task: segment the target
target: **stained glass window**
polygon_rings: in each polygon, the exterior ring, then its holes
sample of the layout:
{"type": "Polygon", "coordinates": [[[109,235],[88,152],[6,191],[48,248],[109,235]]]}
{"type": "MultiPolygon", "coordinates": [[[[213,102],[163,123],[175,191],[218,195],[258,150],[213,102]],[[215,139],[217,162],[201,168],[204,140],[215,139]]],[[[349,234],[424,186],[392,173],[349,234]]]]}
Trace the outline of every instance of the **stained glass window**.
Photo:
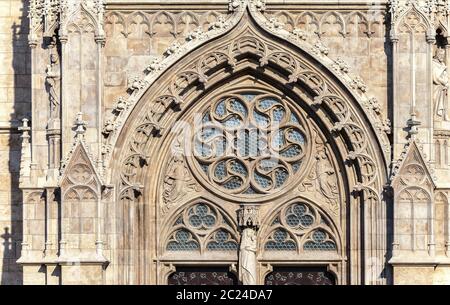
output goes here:
{"type": "Polygon", "coordinates": [[[271,236],[269,241],[266,242],[265,247],[266,250],[285,251],[291,251],[296,250],[296,245],[294,241],[289,239],[289,235],[286,231],[281,229],[277,229],[271,236]]]}
{"type": "Polygon", "coordinates": [[[336,246],[334,242],[335,241],[330,240],[327,233],[322,230],[315,230],[311,235],[311,239],[304,243],[304,247],[303,245],[304,250],[316,250],[327,251],[336,250],[336,246]]]}
{"type": "Polygon", "coordinates": [[[207,245],[207,249],[210,250],[214,251],[221,250],[227,251],[232,250],[237,250],[238,248],[237,242],[232,239],[229,233],[224,230],[219,230],[213,234],[213,239],[207,245]]]}
{"type": "Polygon", "coordinates": [[[337,251],[336,242],[333,235],[329,222],[321,212],[315,207],[307,203],[300,202],[293,203],[282,209],[277,213],[271,224],[274,228],[269,235],[266,240],[264,248],[267,251],[289,251],[298,250],[299,252],[306,251],[337,251]],[[328,233],[323,227],[329,229],[328,233]]]}
{"type": "Polygon", "coordinates": [[[210,228],[215,225],[216,221],[216,217],[214,214],[207,205],[203,204],[198,204],[191,208],[188,213],[189,215],[189,224],[193,227],[199,229],[205,229],[210,228]]]}
{"type": "Polygon", "coordinates": [[[181,229],[175,232],[174,237],[167,245],[167,250],[170,251],[189,251],[198,250],[199,246],[198,242],[192,239],[192,234],[186,230],[181,229]]]}
{"type": "Polygon", "coordinates": [[[310,213],[309,208],[304,204],[294,204],[288,208],[286,212],[286,221],[288,225],[289,226],[294,228],[298,227],[307,228],[311,226],[314,223],[315,219],[314,215],[310,213]]]}
{"type": "Polygon", "coordinates": [[[187,206],[173,222],[173,226],[175,230],[170,236],[165,247],[167,251],[199,251],[203,253],[203,251],[238,251],[238,243],[236,239],[236,230],[231,218],[225,215],[225,213],[210,203],[200,202],[187,206]]]}

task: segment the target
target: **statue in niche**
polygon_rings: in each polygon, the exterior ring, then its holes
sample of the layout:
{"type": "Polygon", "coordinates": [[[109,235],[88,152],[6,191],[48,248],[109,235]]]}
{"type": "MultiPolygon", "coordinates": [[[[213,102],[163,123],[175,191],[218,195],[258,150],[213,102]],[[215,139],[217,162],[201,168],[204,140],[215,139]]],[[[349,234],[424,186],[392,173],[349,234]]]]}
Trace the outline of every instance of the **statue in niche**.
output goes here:
{"type": "Polygon", "coordinates": [[[50,108],[50,117],[55,119],[59,118],[60,110],[60,84],[61,76],[60,72],[59,59],[57,53],[52,53],[50,56],[50,63],[47,67],[46,72],[46,81],[47,89],[49,94],[50,108]]]}
{"type": "Polygon", "coordinates": [[[248,227],[243,230],[240,247],[239,260],[239,280],[245,285],[256,285],[256,256],[257,246],[256,231],[252,228],[248,227]]]}
{"type": "Polygon", "coordinates": [[[433,62],[433,73],[434,95],[434,100],[435,114],[439,119],[444,120],[448,120],[448,111],[447,98],[449,82],[448,76],[447,67],[445,63],[445,49],[438,48],[434,57],[433,62]]]}

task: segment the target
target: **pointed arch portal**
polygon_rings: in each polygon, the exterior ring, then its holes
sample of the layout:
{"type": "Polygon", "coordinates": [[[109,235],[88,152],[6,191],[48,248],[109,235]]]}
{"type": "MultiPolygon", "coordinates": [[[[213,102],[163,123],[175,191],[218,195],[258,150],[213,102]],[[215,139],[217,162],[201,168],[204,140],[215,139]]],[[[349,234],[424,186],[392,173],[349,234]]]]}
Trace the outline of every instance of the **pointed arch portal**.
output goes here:
{"type": "Polygon", "coordinates": [[[256,283],[274,282],[274,274],[285,272],[289,266],[300,274],[314,273],[315,281],[340,284],[381,283],[386,280],[387,216],[386,204],[381,195],[387,179],[387,169],[384,145],[357,95],[329,69],[319,61],[313,51],[304,49],[274,35],[258,19],[258,15],[249,9],[242,13],[236,24],[192,50],[172,64],[153,80],[125,118],[112,149],[109,178],[116,191],[114,214],[116,236],[111,263],[119,283],[168,283],[182,280],[181,270],[208,268],[220,270],[234,282],[238,272],[241,233],[237,212],[241,205],[257,206],[259,223],[256,241],[256,283]]]}

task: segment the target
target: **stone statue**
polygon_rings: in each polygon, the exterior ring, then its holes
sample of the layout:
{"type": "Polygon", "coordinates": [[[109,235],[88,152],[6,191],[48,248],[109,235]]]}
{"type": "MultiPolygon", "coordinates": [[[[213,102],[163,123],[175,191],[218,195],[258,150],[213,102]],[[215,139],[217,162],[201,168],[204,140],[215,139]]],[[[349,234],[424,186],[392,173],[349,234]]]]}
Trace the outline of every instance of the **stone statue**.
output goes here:
{"type": "Polygon", "coordinates": [[[433,60],[433,73],[434,95],[434,99],[435,115],[441,119],[448,120],[448,111],[447,98],[449,81],[448,77],[447,68],[445,62],[445,49],[437,49],[436,54],[433,60]]]}
{"type": "Polygon", "coordinates": [[[50,118],[59,118],[60,110],[60,81],[61,77],[59,63],[58,54],[51,54],[50,59],[50,63],[47,67],[46,74],[46,82],[49,95],[50,105],[50,118]]]}
{"type": "Polygon", "coordinates": [[[252,228],[248,227],[243,230],[240,247],[239,266],[239,280],[245,285],[256,285],[256,253],[257,249],[256,236],[256,231],[252,228]]]}

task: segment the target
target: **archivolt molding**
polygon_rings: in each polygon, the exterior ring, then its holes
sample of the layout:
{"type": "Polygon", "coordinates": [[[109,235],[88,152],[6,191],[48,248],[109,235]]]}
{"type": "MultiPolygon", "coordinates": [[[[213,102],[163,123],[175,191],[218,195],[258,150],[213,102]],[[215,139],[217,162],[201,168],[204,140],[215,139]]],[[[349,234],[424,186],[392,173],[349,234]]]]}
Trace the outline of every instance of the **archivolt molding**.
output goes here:
{"type": "MultiPolygon", "coordinates": [[[[129,87],[130,96],[127,98],[120,97],[107,125],[110,130],[106,132],[107,137],[103,148],[104,158],[104,164],[108,164],[109,158],[118,136],[122,129],[125,121],[132,111],[136,103],[143,95],[154,81],[178,60],[196,48],[204,44],[210,40],[226,33],[238,23],[244,14],[244,10],[237,10],[237,13],[233,14],[226,19],[221,17],[205,32],[200,28],[188,35],[184,44],[175,41],[166,51],[163,58],[156,58],[147,66],[145,70],[147,74],[143,80],[136,77],[129,87]]],[[[169,106],[180,104],[182,102],[177,96],[169,95],[160,99],[161,109],[155,112],[163,111],[169,106]]],[[[186,78],[198,76],[198,72],[194,72],[189,75],[185,74],[186,78]]],[[[155,122],[154,124],[157,131],[159,128],[155,122]]]]}
{"type": "MultiPolygon", "coordinates": [[[[148,158],[146,151],[147,143],[150,136],[164,132],[164,116],[169,112],[169,108],[176,110],[183,106],[183,95],[199,83],[207,85],[207,79],[201,76],[228,67],[233,68],[242,51],[250,52],[259,57],[260,66],[264,67],[272,65],[281,66],[287,73],[285,84],[294,85],[299,82],[304,84],[310,90],[314,97],[311,107],[318,109],[323,109],[330,115],[329,119],[332,123],[331,131],[336,134],[346,135],[344,142],[349,142],[347,160],[357,163],[361,173],[359,182],[353,190],[365,192],[365,201],[379,201],[379,194],[383,178],[378,176],[379,170],[384,165],[379,165],[380,160],[376,160],[374,147],[369,144],[371,137],[350,105],[321,76],[297,59],[295,55],[279,51],[275,46],[252,35],[243,36],[234,40],[225,46],[219,47],[210,54],[206,54],[198,61],[193,63],[190,68],[178,74],[165,93],[156,98],[143,121],[139,122],[138,126],[127,147],[128,153],[124,160],[121,178],[120,195],[133,199],[135,195],[140,193],[143,187],[139,179],[142,165],[148,158]],[[209,67],[209,73],[201,72],[203,67],[209,67]],[[204,58],[209,58],[206,65],[204,58]]],[[[143,92],[135,90],[132,97],[142,96],[143,92]]]]}
{"type": "MultiPolygon", "coordinates": [[[[344,80],[344,83],[359,103],[367,110],[368,118],[372,124],[379,132],[377,134],[379,142],[382,146],[385,153],[385,159],[389,161],[390,155],[390,143],[388,138],[386,132],[390,133],[390,122],[383,120],[377,100],[366,95],[367,87],[361,77],[349,73],[348,66],[340,58],[333,60],[328,57],[328,49],[318,42],[312,47],[295,31],[289,32],[280,25],[278,25],[279,21],[271,19],[268,21],[261,12],[253,10],[252,15],[259,25],[268,32],[274,35],[290,42],[311,55],[331,71],[335,72],[335,74],[339,79],[344,80]]],[[[316,102],[321,102],[319,97],[316,102]]]]}
{"type": "MultiPolygon", "coordinates": [[[[313,47],[303,39],[302,32],[295,28],[292,32],[286,31],[280,22],[273,18],[269,20],[260,12],[264,9],[264,2],[254,0],[230,1],[230,9],[233,13],[226,19],[221,18],[211,26],[206,33],[200,28],[189,34],[184,43],[174,42],[167,50],[162,58],[155,58],[146,68],[147,75],[142,79],[137,78],[131,82],[129,89],[130,94],[128,98],[121,97],[107,122],[107,136],[103,147],[104,159],[104,164],[108,164],[111,155],[111,151],[115,144],[125,122],[132,111],[136,103],[143,95],[155,80],[159,78],[172,65],[191,51],[213,39],[226,33],[236,26],[243,16],[247,8],[254,20],[268,32],[282,39],[290,42],[303,50],[334,73],[336,77],[343,80],[347,88],[364,108],[371,124],[378,131],[374,133],[383,148],[385,161],[390,159],[390,143],[387,135],[390,131],[390,122],[383,119],[380,106],[377,100],[366,95],[367,87],[361,78],[349,73],[349,68],[340,58],[333,60],[327,56],[329,50],[318,41],[313,47]]],[[[183,103],[176,94],[172,94],[162,102],[165,107],[183,103]]],[[[201,73],[193,71],[185,77],[197,78],[201,81],[205,80],[201,73]]],[[[294,82],[302,75],[293,73],[289,82],[294,82]]],[[[322,96],[316,99],[318,106],[328,97],[322,96]]],[[[229,59],[229,64],[233,67],[233,59],[229,59]]],[[[342,128],[348,122],[343,123],[338,129],[342,128]]],[[[160,127],[155,124],[157,131],[160,127]]],[[[268,59],[264,58],[261,63],[268,59]]]]}

